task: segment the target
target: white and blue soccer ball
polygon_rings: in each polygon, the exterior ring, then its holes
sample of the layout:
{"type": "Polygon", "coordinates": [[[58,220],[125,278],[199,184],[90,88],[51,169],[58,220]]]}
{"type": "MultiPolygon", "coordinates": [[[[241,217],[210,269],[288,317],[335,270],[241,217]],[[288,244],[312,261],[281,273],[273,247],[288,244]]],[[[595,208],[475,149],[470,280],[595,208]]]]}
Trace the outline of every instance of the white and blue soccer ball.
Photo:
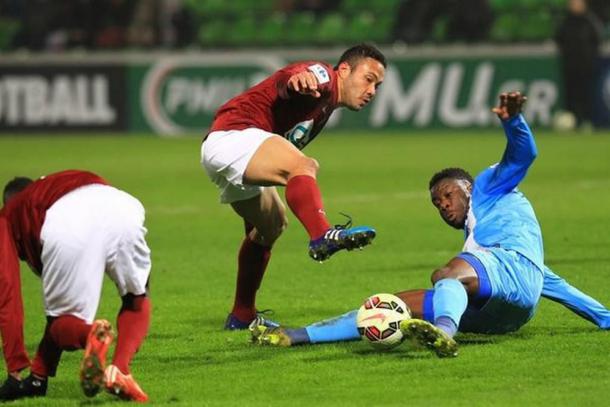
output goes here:
{"type": "Polygon", "coordinates": [[[362,338],[371,344],[374,348],[382,350],[390,349],[400,344],[404,340],[403,335],[400,329],[400,323],[405,320],[411,318],[410,310],[403,300],[393,294],[381,293],[368,297],[359,309],[357,315],[357,324],[358,330],[362,338]]]}

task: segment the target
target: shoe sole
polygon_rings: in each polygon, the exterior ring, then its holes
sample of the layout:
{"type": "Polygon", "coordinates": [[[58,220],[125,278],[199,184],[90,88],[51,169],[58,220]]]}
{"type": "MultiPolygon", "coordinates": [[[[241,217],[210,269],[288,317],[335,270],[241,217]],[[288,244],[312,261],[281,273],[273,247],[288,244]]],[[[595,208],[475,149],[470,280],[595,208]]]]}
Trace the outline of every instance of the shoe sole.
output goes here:
{"type": "Polygon", "coordinates": [[[353,233],[337,245],[341,246],[337,250],[331,251],[329,245],[326,244],[318,248],[316,251],[312,250],[309,251],[309,256],[316,261],[322,262],[330,258],[335,253],[344,249],[350,251],[357,249],[364,249],[362,248],[370,244],[377,234],[371,230],[366,231],[358,232],[353,233]]]}
{"type": "Polygon", "coordinates": [[[353,235],[348,236],[343,245],[346,250],[350,251],[356,249],[361,249],[366,246],[371,244],[372,240],[375,238],[376,234],[373,230],[367,230],[369,231],[358,232],[351,234],[353,235]]]}
{"type": "MultiPolygon", "coordinates": [[[[81,387],[84,393],[88,397],[92,397],[99,393],[104,383],[104,367],[97,351],[99,350],[92,347],[87,355],[86,353],[81,363],[80,374],[81,387]]],[[[113,338],[111,328],[101,323],[97,328],[95,334],[99,342],[99,346],[104,346],[103,343],[109,337],[111,343],[113,338]]]]}
{"type": "Polygon", "coordinates": [[[456,357],[458,353],[457,345],[453,339],[447,339],[440,330],[432,325],[421,321],[409,320],[401,324],[401,330],[406,339],[409,339],[425,347],[434,352],[439,358],[456,357]]]}
{"type": "Polygon", "coordinates": [[[98,359],[96,355],[89,355],[83,359],[81,370],[81,387],[84,393],[88,397],[92,397],[99,393],[104,382],[104,370],[99,359],[98,359]]]}

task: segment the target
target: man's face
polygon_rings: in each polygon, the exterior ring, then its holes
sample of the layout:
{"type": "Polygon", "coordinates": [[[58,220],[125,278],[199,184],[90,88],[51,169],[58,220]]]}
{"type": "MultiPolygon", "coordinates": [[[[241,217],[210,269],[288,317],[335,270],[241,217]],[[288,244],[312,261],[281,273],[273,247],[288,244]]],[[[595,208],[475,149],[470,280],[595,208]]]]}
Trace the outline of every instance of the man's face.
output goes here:
{"type": "Polygon", "coordinates": [[[340,88],[339,103],[351,110],[357,111],[361,109],[372,100],[376,93],[377,89],[384,79],[385,69],[383,65],[378,61],[372,58],[367,57],[359,60],[354,68],[351,68],[349,64],[345,62],[339,64],[338,73],[341,83],[340,88]]]}
{"type": "Polygon", "coordinates": [[[431,190],[431,200],[433,205],[437,208],[442,219],[449,225],[457,229],[463,229],[469,208],[469,204],[470,194],[472,187],[468,181],[449,178],[445,178],[436,183],[431,190]]]}

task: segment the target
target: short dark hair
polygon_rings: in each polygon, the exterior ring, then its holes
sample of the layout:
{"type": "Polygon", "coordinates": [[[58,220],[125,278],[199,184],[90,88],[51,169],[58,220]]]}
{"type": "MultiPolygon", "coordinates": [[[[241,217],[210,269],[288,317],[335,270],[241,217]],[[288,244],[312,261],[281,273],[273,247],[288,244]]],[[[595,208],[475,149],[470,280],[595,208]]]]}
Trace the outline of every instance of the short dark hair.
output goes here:
{"type": "Polygon", "coordinates": [[[450,179],[465,180],[472,184],[474,183],[473,177],[465,170],[461,168],[451,167],[453,168],[446,168],[440,171],[433,175],[429,182],[429,191],[439,182],[444,179],[450,179]]]}
{"type": "Polygon", "coordinates": [[[366,58],[371,58],[376,60],[381,63],[385,67],[383,68],[387,67],[387,62],[385,57],[381,51],[371,44],[365,43],[361,43],[350,48],[345,51],[340,57],[335,69],[343,62],[347,62],[351,68],[354,68],[361,59],[366,58]]]}
{"type": "Polygon", "coordinates": [[[3,193],[3,205],[14,195],[24,190],[27,186],[33,182],[31,178],[25,177],[16,177],[10,181],[5,185],[3,193]]]}

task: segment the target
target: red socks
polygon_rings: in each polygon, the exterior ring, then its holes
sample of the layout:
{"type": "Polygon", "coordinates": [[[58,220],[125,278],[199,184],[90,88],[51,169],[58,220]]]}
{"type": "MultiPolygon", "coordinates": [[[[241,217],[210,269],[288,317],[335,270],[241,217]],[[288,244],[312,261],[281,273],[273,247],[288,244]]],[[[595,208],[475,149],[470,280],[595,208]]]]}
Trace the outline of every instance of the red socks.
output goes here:
{"type": "Polygon", "coordinates": [[[317,182],[313,177],[305,175],[300,175],[292,178],[287,182],[285,193],[287,204],[306,229],[309,235],[311,240],[321,237],[330,227],[323,207],[321,195],[317,182]]]}
{"type": "MultiPolygon", "coordinates": [[[[52,320],[47,326],[31,368],[31,372],[41,377],[54,376],[63,350],[85,349],[91,326],[83,320],[71,315],[64,315],[52,320]]],[[[124,306],[119,313],[117,324],[118,334],[113,363],[125,374],[129,374],[129,363],[146,335],[150,319],[150,300],[145,296],[137,296],[132,298],[128,306],[124,306]]]]}
{"type": "Polygon", "coordinates": [[[151,303],[148,297],[142,295],[133,297],[127,307],[125,304],[119,313],[117,320],[117,341],[112,364],[114,364],[123,374],[129,374],[129,364],[147,334],[150,320],[151,303]]]}
{"type": "Polygon", "coordinates": [[[66,315],[55,318],[47,324],[44,335],[40,343],[35,357],[32,363],[31,371],[38,376],[43,377],[54,376],[63,350],[69,350],[84,349],[86,346],[87,339],[91,326],[81,319],[72,315],[66,315]]]}
{"type": "Polygon", "coordinates": [[[271,256],[271,248],[254,242],[246,235],[239,252],[238,259],[238,271],[236,293],[232,314],[241,321],[247,322],[253,319],[256,315],[255,303],[256,293],[260,285],[268,263],[271,256]]]}
{"type": "Polygon", "coordinates": [[[91,329],[91,325],[86,323],[85,321],[72,315],[64,315],[55,319],[52,323],[49,330],[50,336],[61,349],[67,350],[85,349],[88,335],[91,329]]]}

